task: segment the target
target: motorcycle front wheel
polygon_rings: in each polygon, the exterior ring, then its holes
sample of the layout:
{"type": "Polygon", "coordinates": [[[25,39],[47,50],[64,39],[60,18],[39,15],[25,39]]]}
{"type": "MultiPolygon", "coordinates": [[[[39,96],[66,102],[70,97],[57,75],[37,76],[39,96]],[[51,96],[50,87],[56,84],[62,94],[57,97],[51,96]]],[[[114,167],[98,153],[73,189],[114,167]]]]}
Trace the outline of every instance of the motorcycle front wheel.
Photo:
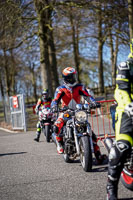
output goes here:
{"type": "Polygon", "coordinates": [[[81,137],[79,141],[80,153],[80,161],[85,172],[88,172],[92,170],[92,154],[90,140],[89,136],[84,136],[82,137],[81,137]]]}
{"type": "Polygon", "coordinates": [[[133,171],[128,169],[129,168],[124,168],[121,174],[121,181],[124,186],[129,190],[133,191],[133,171]]]}
{"type": "Polygon", "coordinates": [[[49,142],[50,142],[51,135],[50,130],[50,125],[45,125],[45,131],[46,141],[49,142]]]}

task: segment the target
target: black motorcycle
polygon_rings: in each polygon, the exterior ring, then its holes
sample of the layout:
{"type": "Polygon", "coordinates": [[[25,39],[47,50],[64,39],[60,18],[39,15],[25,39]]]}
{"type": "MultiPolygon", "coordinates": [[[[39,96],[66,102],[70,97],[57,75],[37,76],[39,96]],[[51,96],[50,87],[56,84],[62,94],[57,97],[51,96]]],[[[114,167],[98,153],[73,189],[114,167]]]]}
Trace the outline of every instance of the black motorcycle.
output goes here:
{"type": "MultiPolygon", "coordinates": [[[[71,109],[69,108],[65,110],[67,111],[61,110],[59,111],[62,112],[63,112],[63,116],[64,122],[66,119],[66,122],[63,127],[61,133],[61,134],[63,137],[63,142],[64,152],[63,157],[65,161],[65,162],[69,163],[76,159],[78,157],[80,157],[80,161],[84,171],[88,172],[91,171],[92,167],[92,152],[94,152],[92,138],[92,131],[91,126],[88,120],[88,116],[90,115],[92,107],[93,109],[94,107],[90,104],[77,104],[76,106],[76,110],[71,109]]],[[[54,141],[56,142],[55,135],[53,132],[52,136],[54,141]]]]}

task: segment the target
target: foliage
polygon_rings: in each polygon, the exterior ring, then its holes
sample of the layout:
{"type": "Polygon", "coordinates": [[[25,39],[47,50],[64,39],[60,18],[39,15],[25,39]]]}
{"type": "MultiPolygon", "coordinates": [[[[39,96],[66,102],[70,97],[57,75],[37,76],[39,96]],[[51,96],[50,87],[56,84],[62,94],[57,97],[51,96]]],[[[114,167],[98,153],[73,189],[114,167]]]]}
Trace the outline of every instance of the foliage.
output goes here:
{"type": "MultiPolygon", "coordinates": [[[[129,44],[131,36],[129,35],[128,8],[128,0],[111,0],[107,1],[103,0],[86,0],[82,1],[74,0],[72,1],[68,0],[61,1],[63,0],[40,0],[36,1],[39,5],[38,10],[35,7],[35,1],[32,0],[4,0],[0,2],[0,15],[1,19],[0,24],[1,28],[0,33],[0,89],[2,97],[13,95],[16,93],[24,93],[27,100],[32,96],[36,100],[40,94],[42,85],[42,78],[43,73],[41,64],[42,60],[40,58],[47,46],[48,53],[49,66],[45,66],[48,75],[45,74],[54,89],[58,80],[58,77],[61,83],[61,72],[64,67],[73,66],[77,68],[79,73],[79,79],[88,86],[95,87],[99,87],[99,75],[101,72],[101,78],[103,75],[104,82],[102,86],[114,84],[113,79],[115,79],[115,73],[114,73],[118,58],[122,54],[126,57],[129,52],[129,44]],[[47,45],[44,42],[43,47],[40,48],[40,32],[39,25],[41,19],[45,24],[45,28],[47,27],[46,37],[47,45]],[[104,72],[100,71],[99,65],[100,61],[99,56],[99,44],[102,45],[101,52],[101,68],[104,72]],[[57,62],[57,70],[55,67],[55,62],[57,62]],[[37,16],[40,10],[40,18],[37,16]],[[99,30],[98,21],[101,25],[99,30]],[[53,45],[56,47],[52,49],[53,45]],[[50,19],[47,22],[46,19],[50,19]],[[51,40],[51,34],[53,37],[51,40]],[[53,74],[51,73],[55,70],[53,74]]],[[[46,65],[47,56],[45,56],[43,61],[46,65]]]]}

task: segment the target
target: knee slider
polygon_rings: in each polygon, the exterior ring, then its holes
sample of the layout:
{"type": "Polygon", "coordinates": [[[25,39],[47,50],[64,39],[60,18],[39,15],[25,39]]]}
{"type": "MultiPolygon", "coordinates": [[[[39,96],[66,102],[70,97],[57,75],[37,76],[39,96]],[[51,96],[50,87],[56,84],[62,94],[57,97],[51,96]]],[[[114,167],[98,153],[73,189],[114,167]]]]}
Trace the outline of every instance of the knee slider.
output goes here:
{"type": "Polygon", "coordinates": [[[109,164],[112,166],[117,166],[120,162],[124,162],[127,154],[130,150],[131,148],[130,143],[126,141],[124,141],[120,140],[122,141],[117,141],[112,147],[110,151],[109,158],[109,164]]]}

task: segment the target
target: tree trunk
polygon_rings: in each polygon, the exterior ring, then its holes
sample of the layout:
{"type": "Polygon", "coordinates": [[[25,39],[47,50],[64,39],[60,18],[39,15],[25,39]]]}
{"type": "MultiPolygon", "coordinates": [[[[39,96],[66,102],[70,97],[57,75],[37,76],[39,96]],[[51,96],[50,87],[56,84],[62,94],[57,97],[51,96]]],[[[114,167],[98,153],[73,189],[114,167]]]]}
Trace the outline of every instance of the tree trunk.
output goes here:
{"type": "Polygon", "coordinates": [[[6,54],[6,51],[4,50],[3,49],[4,53],[4,65],[5,79],[5,92],[4,90],[5,96],[9,97],[10,93],[10,87],[9,74],[8,62],[8,58],[6,54]]]}
{"type": "Polygon", "coordinates": [[[56,52],[54,41],[53,33],[52,24],[51,22],[51,29],[49,31],[49,36],[50,34],[49,41],[50,51],[51,65],[50,63],[51,67],[52,82],[53,84],[53,91],[55,91],[55,90],[59,85],[58,75],[57,68],[56,52]]]}
{"type": "Polygon", "coordinates": [[[118,44],[119,46],[118,41],[118,35],[116,35],[115,47],[114,54],[114,60],[113,64],[114,62],[113,71],[113,75],[112,73],[113,78],[112,83],[114,87],[116,83],[116,70],[117,66],[116,68],[117,63],[118,49],[118,44]]]}
{"type": "Polygon", "coordinates": [[[72,31],[72,36],[73,50],[74,56],[75,66],[78,73],[78,82],[80,82],[80,68],[79,70],[80,63],[79,56],[78,41],[78,26],[77,29],[77,37],[76,35],[75,26],[74,26],[72,13],[70,13],[70,19],[72,31]]]}
{"type": "Polygon", "coordinates": [[[103,44],[99,39],[98,44],[98,61],[99,75],[98,73],[99,77],[99,89],[100,93],[104,93],[104,85],[103,70],[103,59],[102,55],[103,49],[103,44]]]}
{"type": "Polygon", "coordinates": [[[116,82],[116,65],[117,61],[118,49],[118,37],[116,34],[115,48],[114,48],[112,36],[111,32],[111,28],[110,30],[110,35],[109,36],[110,42],[111,54],[111,58],[112,72],[112,85],[115,86],[116,82]]]}
{"type": "Polygon", "coordinates": [[[99,80],[99,91],[100,93],[104,93],[104,84],[103,69],[103,54],[102,56],[103,50],[103,43],[102,39],[103,41],[102,34],[102,20],[101,11],[99,8],[98,15],[98,64],[99,74],[98,72],[99,80]]]}
{"type": "Polygon", "coordinates": [[[133,38],[133,0],[128,0],[128,12],[129,24],[129,28],[130,38],[130,42],[133,38]]]}
{"type": "Polygon", "coordinates": [[[15,87],[15,78],[16,68],[16,64],[13,52],[13,50],[10,51],[11,57],[11,63],[12,61],[11,66],[11,73],[10,77],[11,75],[10,80],[11,80],[10,83],[11,81],[10,86],[12,90],[12,94],[13,96],[16,92],[15,87]]]}
{"type": "Polygon", "coordinates": [[[33,93],[36,103],[38,99],[37,94],[37,88],[36,81],[35,68],[35,63],[31,64],[31,63],[29,63],[30,65],[29,66],[30,72],[32,76],[32,82],[34,94],[33,93]]]}
{"type": "Polygon", "coordinates": [[[42,83],[42,89],[44,88],[48,88],[49,90],[50,95],[52,95],[53,94],[51,78],[50,74],[51,74],[49,57],[49,53],[48,49],[49,45],[49,38],[48,33],[50,18],[50,10],[49,6],[46,1],[44,2],[38,0],[34,0],[35,7],[37,12],[38,18],[37,18],[39,26],[38,29],[39,36],[40,48],[40,65],[41,69],[42,83]]]}

